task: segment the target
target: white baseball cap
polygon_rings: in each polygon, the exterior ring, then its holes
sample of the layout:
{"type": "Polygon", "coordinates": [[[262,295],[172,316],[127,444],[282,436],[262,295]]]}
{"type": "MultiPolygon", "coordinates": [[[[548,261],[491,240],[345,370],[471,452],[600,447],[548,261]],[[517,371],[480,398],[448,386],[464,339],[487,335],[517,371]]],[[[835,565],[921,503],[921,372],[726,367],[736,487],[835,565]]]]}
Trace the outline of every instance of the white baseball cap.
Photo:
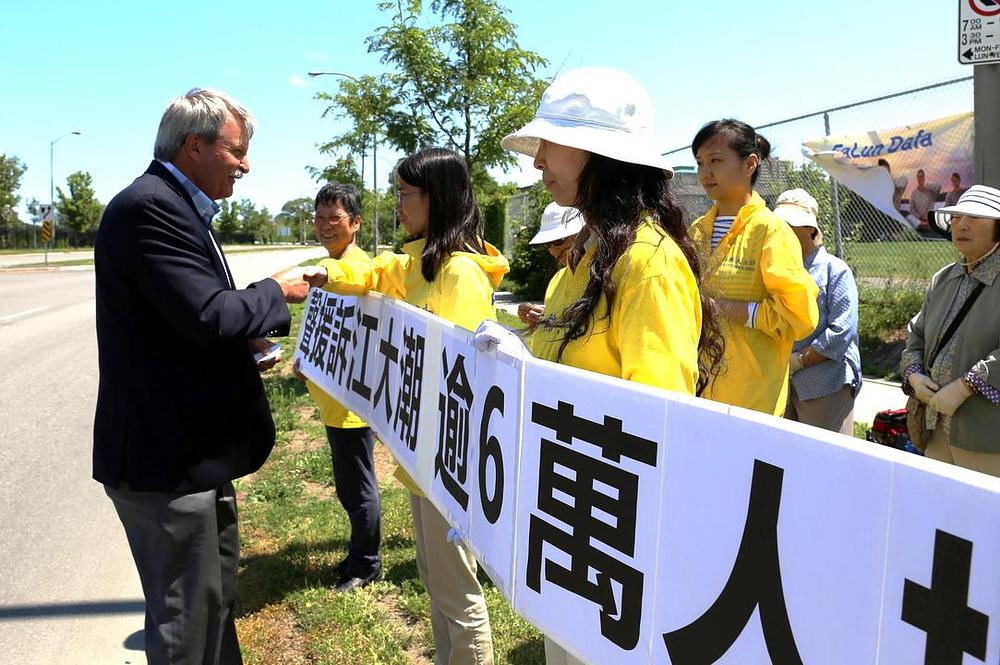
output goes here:
{"type": "Polygon", "coordinates": [[[618,70],[607,68],[577,68],[559,76],[545,91],[533,120],[521,129],[503,138],[501,143],[505,149],[534,157],[542,140],[599,154],[619,161],[662,169],[670,178],[673,169],[655,149],[653,105],[647,93],[633,78],[618,70]]]}
{"type": "Polygon", "coordinates": [[[823,235],[818,223],[818,204],[815,198],[803,189],[797,188],[780,193],[775,205],[774,212],[777,217],[793,227],[809,227],[815,229],[813,240],[815,246],[823,245],[823,235]]]}
{"type": "Polygon", "coordinates": [[[793,227],[810,227],[820,229],[817,218],[818,210],[818,204],[814,197],[805,190],[799,188],[782,192],[777,199],[774,211],[775,215],[793,227]]]}
{"type": "Polygon", "coordinates": [[[531,244],[543,244],[559,240],[579,233],[585,224],[582,214],[576,208],[561,206],[554,202],[547,205],[543,212],[539,230],[528,243],[531,244]]]}

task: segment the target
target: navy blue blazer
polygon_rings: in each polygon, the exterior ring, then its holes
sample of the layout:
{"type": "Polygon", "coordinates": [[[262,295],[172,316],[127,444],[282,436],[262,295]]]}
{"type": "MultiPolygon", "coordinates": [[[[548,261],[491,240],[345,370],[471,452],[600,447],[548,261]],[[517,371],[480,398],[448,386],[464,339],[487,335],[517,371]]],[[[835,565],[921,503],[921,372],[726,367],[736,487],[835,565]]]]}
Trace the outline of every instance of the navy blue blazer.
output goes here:
{"type": "Polygon", "coordinates": [[[232,288],[227,264],[213,246],[210,231],[200,219],[190,197],[169,171],[154,159],[146,172],[111,200],[103,214],[95,243],[96,315],[100,376],[94,428],[93,478],[116,488],[123,481],[135,491],[188,492],[208,490],[260,468],[274,445],[275,429],[261,379],[247,342],[256,337],[289,334],[290,315],[279,284],[268,278],[239,291],[232,288]]]}

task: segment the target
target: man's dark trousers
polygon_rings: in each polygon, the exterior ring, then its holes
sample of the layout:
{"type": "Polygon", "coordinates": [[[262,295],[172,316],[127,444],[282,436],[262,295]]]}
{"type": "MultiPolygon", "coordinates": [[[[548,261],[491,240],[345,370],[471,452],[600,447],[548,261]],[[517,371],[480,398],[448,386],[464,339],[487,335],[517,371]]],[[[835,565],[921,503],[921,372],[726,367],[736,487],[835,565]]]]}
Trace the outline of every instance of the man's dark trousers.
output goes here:
{"type": "Polygon", "coordinates": [[[242,663],[233,616],[237,582],[236,578],[239,555],[236,500],[232,483],[226,483],[217,489],[194,493],[138,492],[105,486],[123,525],[137,568],[146,601],[145,648],[148,665],[238,665],[242,663]]]}

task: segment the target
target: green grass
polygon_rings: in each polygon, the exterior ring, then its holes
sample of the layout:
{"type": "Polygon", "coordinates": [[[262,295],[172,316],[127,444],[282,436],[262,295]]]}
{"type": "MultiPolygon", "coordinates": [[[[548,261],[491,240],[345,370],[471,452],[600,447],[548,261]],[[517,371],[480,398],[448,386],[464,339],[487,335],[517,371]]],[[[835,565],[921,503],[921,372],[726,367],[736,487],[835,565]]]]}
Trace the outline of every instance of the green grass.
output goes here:
{"type": "MultiPolygon", "coordinates": [[[[34,248],[29,247],[25,248],[6,248],[0,249],[0,255],[13,255],[26,254],[43,253],[46,249],[43,247],[34,248]]],[[[80,248],[72,247],[61,247],[57,248],[48,248],[49,254],[55,254],[89,250],[92,247],[84,247],[80,248]]]]}
{"type": "Polygon", "coordinates": [[[88,266],[94,265],[94,259],[83,259],[61,260],[53,257],[46,263],[43,261],[5,267],[4,269],[11,270],[17,270],[29,268],[49,267],[88,266]]]}
{"type": "MultiPolygon", "coordinates": [[[[384,469],[381,475],[384,580],[347,596],[332,593],[334,567],[347,553],[350,525],[334,494],[329,450],[316,409],[303,385],[287,372],[292,354],[288,353],[278,366],[265,375],[265,385],[278,430],[276,447],[261,471],[236,483],[240,495],[242,554],[237,612],[244,658],[248,665],[411,663],[433,662],[433,642],[430,628],[428,599],[417,573],[408,493],[384,469]]],[[[524,665],[544,662],[541,634],[517,615],[487,577],[480,573],[492,621],[496,662],[524,665]]],[[[293,306],[293,331],[286,346],[291,347],[302,315],[302,305],[293,306]]]]}
{"type": "Polygon", "coordinates": [[[928,280],[941,268],[956,259],[958,255],[951,243],[943,241],[917,241],[901,242],[853,242],[845,243],[846,260],[850,265],[859,279],[874,278],[898,278],[920,280],[928,280]]]}
{"type": "Polygon", "coordinates": [[[512,330],[520,330],[528,327],[516,316],[498,308],[497,311],[497,319],[500,324],[512,330]]]}
{"type": "Polygon", "coordinates": [[[865,375],[899,381],[898,363],[906,340],[908,322],[921,308],[925,292],[922,287],[910,284],[890,283],[883,287],[869,287],[862,285],[859,290],[859,335],[862,370],[865,375]]]}

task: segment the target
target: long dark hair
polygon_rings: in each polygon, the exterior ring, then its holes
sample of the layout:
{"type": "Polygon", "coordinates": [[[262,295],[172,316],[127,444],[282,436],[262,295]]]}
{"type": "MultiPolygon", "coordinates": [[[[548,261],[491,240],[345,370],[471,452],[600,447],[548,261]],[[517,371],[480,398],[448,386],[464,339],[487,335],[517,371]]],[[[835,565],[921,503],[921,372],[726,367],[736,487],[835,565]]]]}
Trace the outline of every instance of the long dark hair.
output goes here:
{"type": "MultiPolygon", "coordinates": [[[[580,175],[576,207],[581,211],[590,230],[597,238],[594,260],[590,267],[590,278],[583,295],[558,318],[548,318],[544,326],[566,329],[556,358],[560,358],[568,343],[583,336],[594,317],[594,311],[602,294],[606,297],[608,317],[617,293],[611,274],[617,262],[635,240],[637,230],[646,212],[676,242],[686,258],[697,281],[701,283],[701,264],[698,253],[683,222],[681,209],[669,189],[669,181],[662,169],[627,163],[592,153],[580,175]]],[[[702,326],[699,344],[699,375],[696,394],[701,394],[711,378],[719,370],[724,351],[724,345],[716,307],[711,299],[701,292],[702,326]]]]}
{"type": "Polygon", "coordinates": [[[696,156],[702,145],[719,134],[725,134],[729,139],[729,147],[736,151],[743,161],[755,153],[759,159],[759,164],[751,176],[751,187],[756,183],[762,167],[771,154],[771,143],[756,131],[753,127],[744,122],[734,119],[722,119],[708,123],[701,128],[693,139],[691,146],[692,152],[696,156]]]}
{"type": "Polygon", "coordinates": [[[429,282],[433,281],[441,265],[450,253],[457,251],[474,251],[486,255],[486,250],[481,237],[481,214],[475,199],[470,174],[464,159],[459,153],[441,148],[425,148],[406,157],[397,167],[397,174],[405,182],[424,191],[429,198],[429,216],[426,247],[423,252],[421,270],[424,279],[429,282]]]}

